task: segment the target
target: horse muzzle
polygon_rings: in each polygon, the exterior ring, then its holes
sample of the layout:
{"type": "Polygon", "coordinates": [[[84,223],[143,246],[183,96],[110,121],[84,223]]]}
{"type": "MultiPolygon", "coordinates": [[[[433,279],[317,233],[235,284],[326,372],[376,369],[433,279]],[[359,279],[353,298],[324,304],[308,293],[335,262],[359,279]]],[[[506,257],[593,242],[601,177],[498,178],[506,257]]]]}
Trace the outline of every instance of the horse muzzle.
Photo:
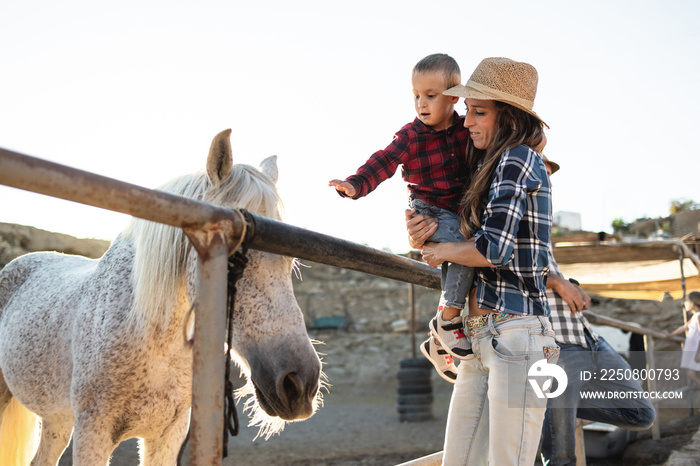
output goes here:
{"type": "Polygon", "coordinates": [[[255,378],[252,379],[256,394],[257,400],[261,408],[270,416],[278,417],[286,421],[303,420],[312,416],[316,411],[318,404],[318,393],[320,385],[320,369],[315,371],[295,372],[287,372],[278,377],[275,384],[266,389],[263,384],[257,384],[255,378]]]}

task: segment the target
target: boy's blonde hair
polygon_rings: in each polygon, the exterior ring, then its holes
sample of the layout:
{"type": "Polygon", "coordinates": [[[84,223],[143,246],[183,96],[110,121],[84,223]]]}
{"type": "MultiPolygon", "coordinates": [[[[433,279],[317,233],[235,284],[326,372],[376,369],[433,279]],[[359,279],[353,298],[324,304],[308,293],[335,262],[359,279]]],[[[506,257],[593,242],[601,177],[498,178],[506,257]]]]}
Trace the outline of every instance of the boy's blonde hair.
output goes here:
{"type": "Polygon", "coordinates": [[[438,72],[443,73],[445,80],[446,90],[461,83],[461,72],[456,60],[446,54],[440,53],[432,54],[420,60],[414,67],[412,71],[412,77],[419,73],[434,72],[438,72]]]}

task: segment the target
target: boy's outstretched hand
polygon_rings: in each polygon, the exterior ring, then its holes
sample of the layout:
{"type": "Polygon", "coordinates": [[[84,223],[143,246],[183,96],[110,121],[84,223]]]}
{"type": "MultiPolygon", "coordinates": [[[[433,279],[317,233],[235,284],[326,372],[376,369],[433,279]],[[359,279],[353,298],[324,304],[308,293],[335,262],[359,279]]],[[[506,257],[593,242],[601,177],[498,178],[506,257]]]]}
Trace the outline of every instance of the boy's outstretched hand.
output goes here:
{"type": "Polygon", "coordinates": [[[356,194],[356,190],[353,185],[348,182],[335,179],[328,182],[330,186],[334,187],[338,191],[344,193],[347,197],[352,197],[356,194]]]}

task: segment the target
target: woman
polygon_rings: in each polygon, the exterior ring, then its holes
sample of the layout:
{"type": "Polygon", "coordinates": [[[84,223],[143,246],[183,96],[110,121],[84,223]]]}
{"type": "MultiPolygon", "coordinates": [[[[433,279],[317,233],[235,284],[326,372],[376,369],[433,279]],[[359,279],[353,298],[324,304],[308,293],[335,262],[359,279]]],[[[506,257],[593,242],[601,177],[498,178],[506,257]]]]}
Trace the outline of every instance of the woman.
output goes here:
{"type": "Polygon", "coordinates": [[[668,335],[675,336],[686,333],[686,337],[681,360],[681,368],[686,368],[689,381],[695,385],[700,386],[700,292],[694,291],[689,293],[686,302],[686,309],[693,313],[691,317],[685,324],[679,327],[668,335]]]}
{"type": "Polygon", "coordinates": [[[487,58],[480,63],[467,83],[447,90],[444,94],[464,97],[467,109],[465,125],[470,131],[471,144],[466,155],[472,174],[462,202],[462,228],[470,240],[450,243],[423,243],[434,231],[436,220],[422,216],[410,217],[413,212],[407,211],[407,225],[412,246],[422,248],[423,257],[433,268],[445,261],[477,267],[475,282],[469,296],[469,315],[466,319],[475,358],[460,363],[448,415],[443,465],[532,465],[535,461],[547,399],[538,397],[534,385],[544,388],[544,379],[527,375],[532,365],[539,361],[557,362],[558,350],[548,318],[549,310],[545,293],[545,283],[548,270],[547,248],[551,230],[551,204],[550,185],[542,157],[533,149],[543,144],[545,124],[532,109],[537,86],[537,72],[531,65],[502,58],[487,58]]]}

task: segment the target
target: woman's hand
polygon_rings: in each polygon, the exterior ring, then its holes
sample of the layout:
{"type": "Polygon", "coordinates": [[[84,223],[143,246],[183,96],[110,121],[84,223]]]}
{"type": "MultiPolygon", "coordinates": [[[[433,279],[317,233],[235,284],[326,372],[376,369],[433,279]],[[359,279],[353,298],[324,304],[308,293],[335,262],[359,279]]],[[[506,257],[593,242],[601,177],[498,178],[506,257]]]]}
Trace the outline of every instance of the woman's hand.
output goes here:
{"type": "Polygon", "coordinates": [[[414,216],[417,210],[413,209],[405,210],[405,214],[409,243],[410,246],[415,249],[422,249],[424,244],[432,235],[437,230],[438,224],[438,220],[434,218],[421,215],[414,216]]]}

